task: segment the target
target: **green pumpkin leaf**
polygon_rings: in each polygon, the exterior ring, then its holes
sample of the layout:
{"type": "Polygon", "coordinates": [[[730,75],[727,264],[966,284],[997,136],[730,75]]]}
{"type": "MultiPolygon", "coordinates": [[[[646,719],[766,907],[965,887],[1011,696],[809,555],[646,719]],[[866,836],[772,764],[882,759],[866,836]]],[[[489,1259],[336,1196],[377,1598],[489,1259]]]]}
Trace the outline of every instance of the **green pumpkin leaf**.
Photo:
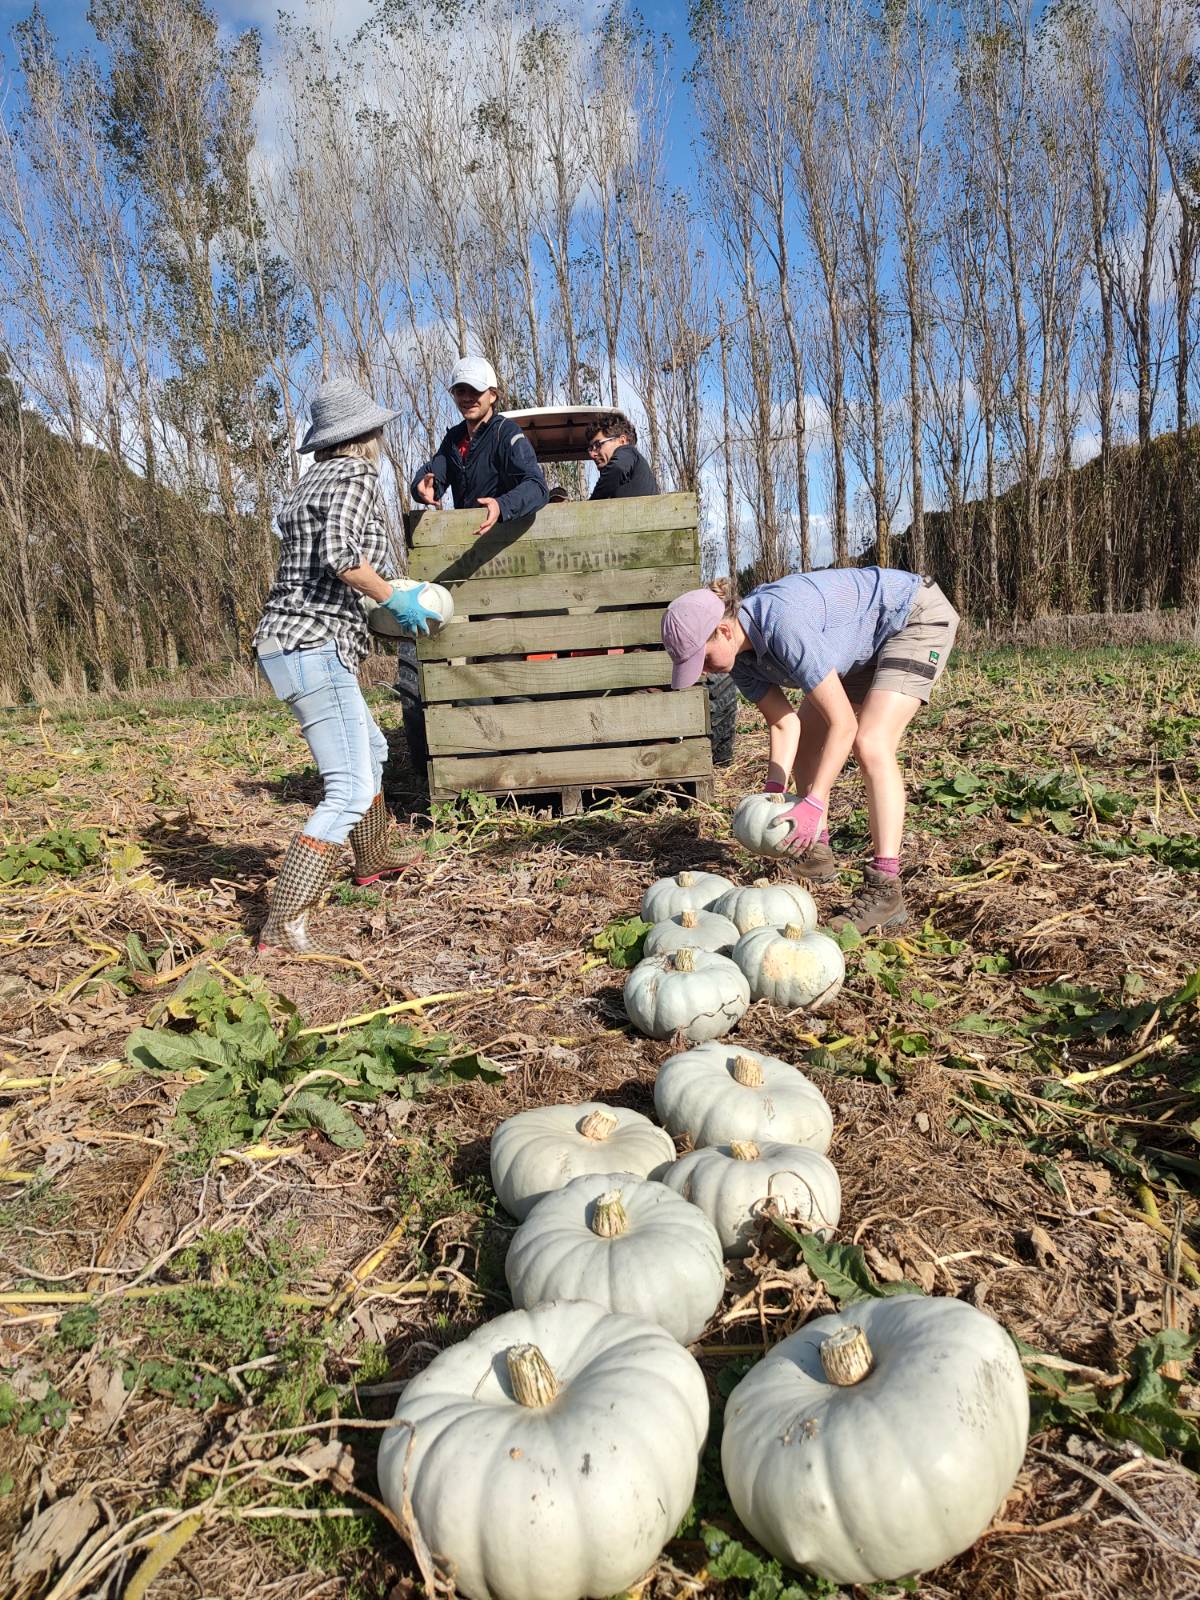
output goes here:
{"type": "Polygon", "coordinates": [[[771,1220],[776,1229],[797,1246],[806,1265],[812,1273],[826,1288],[838,1306],[869,1298],[881,1298],[901,1294],[921,1294],[920,1287],[906,1280],[884,1283],[877,1282],[868,1269],[862,1249],[857,1246],[822,1241],[814,1235],[800,1233],[783,1219],[776,1217],[771,1220]]]}

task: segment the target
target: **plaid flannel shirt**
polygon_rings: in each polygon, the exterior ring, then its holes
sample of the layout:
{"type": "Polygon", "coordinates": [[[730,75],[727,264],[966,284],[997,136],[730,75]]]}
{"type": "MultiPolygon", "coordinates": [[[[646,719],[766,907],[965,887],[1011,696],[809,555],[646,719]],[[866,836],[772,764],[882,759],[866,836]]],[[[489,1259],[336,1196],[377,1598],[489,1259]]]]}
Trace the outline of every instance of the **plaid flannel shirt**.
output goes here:
{"type": "Polygon", "coordinates": [[[341,456],[310,465],[276,517],[281,540],[279,566],[253,641],[276,640],[285,650],[315,646],[332,639],[347,670],[355,672],[369,650],[369,634],[358,594],[336,574],[367,562],[384,577],[394,575],[396,567],[385,527],[375,508],[379,480],[376,468],[360,458],[341,456]]]}

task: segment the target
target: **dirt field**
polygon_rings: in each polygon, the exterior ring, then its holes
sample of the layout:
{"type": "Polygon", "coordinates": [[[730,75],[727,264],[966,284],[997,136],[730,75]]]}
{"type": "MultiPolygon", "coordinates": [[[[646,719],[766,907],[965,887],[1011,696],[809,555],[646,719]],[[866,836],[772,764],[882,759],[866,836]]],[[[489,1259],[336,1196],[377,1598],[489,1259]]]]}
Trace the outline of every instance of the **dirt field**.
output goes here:
{"type": "MultiPolygon", "coordinates": [[[[731,804],[762,778],[765,741],[744,709],[738,764],[721,774],[715,808],[644,796],[569,819],[472,798],[422,821],[398,734],[388,786],[404,827],[425,851],[409,884],[379,893],[341,885],[323,923],[354,959],[259,963],[246,937],[265,913],[265,887],[317,790],[291,718],[271,701],[227,698],[4,714],[0,891],[0,1593],[28,1600],[79,1596],[401,1598],[421,1591],[415,1562],[373,1501],[377,1432],[404,1381],[439,1348],[508,1306],[501,1263],[512,1229],[487,1186],[487,1141],[498,1120],[527,1105],[597,1099],[650,1111],[655,1068],[672,1050],[631,1032],[620,1004],[623,975],[592,942],[661,874],[700,865],[745,881],[761,871],[728,836],[731,804]]],[[[976,1548],[907,1590],[929,1597],[1200,1595],[1200,1408],[1188,1333],[1196,1322],[1200,944],[1200,653],[1173,646],[1133,651],[990,653],[958,662],[910,741],[906,888],[915,916],[904,937],[849,950],[847,987],[823,1020],[753,1006],[737,1037],[804,1067],[831,1101],[844,1198],[840,1242],[860,1246],[865,1272],[984,1307],[1026,1345],[1036,1427],[1015,1492],[976,1548]]],[[[757,1352],[834,1303],[836,1289],[774,1234],[748,1262],[731,1266],[726,1300],[698,1348],[718,1410],[757,1352]]],[[[832,1593],[765,1560],[731,1516],[710,1444],[692,1513],[641,1593],[786,1600],[832,1593]]],[[[834,795],[835,845],[849,870],[817,899],[831,913],[866,845],[861,787],[851,775],[834,795]]]]}

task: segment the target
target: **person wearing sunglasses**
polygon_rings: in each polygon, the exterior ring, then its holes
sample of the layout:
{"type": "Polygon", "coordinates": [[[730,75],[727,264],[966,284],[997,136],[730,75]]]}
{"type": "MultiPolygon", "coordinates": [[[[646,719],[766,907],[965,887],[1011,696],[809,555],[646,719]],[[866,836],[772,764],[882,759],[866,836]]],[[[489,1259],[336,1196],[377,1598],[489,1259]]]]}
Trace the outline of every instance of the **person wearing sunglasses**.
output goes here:
{"type": "Polygon", "coordinates": [[[636,427],[620,412],[611,412],[597,419],[587,448],[589,456],[599,470],[598,480],[590,498],[594,500],[656,495],[661,492],[650,464],[638,450],[636,427]]]}
{"type": "Polygon", "coordinates": [[[497,410],[498,380],[491,363],[480,357],[462,357],[452,369],[448,389],[463,420],[447,430],[435,455],[418,469],[410,486],[416,502],[439,508],[448,489],[457,509],[481,507],[484,517],[475,535],[486,533],[499,522],[531,515],[548,503],[548,488],[532,446],[520,428],[497,410]]]}

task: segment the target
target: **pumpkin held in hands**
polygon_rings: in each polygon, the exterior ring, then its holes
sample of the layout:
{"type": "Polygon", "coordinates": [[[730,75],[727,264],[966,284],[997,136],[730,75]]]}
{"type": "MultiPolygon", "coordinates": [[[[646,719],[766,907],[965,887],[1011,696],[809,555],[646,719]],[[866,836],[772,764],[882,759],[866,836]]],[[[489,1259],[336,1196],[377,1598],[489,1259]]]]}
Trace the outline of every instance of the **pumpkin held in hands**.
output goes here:
{"type": "Polygon", "coordinates": [[[735,838],[748,850],[757,855],[770,858],[784,858],[792,854],[785,846],[791,831],[789,823],[783,819],[783,813],[798,804],[803,797],[795,794],[753,793],[744,797],[735,809],[731,821],[731,830],[735,838]]]}

